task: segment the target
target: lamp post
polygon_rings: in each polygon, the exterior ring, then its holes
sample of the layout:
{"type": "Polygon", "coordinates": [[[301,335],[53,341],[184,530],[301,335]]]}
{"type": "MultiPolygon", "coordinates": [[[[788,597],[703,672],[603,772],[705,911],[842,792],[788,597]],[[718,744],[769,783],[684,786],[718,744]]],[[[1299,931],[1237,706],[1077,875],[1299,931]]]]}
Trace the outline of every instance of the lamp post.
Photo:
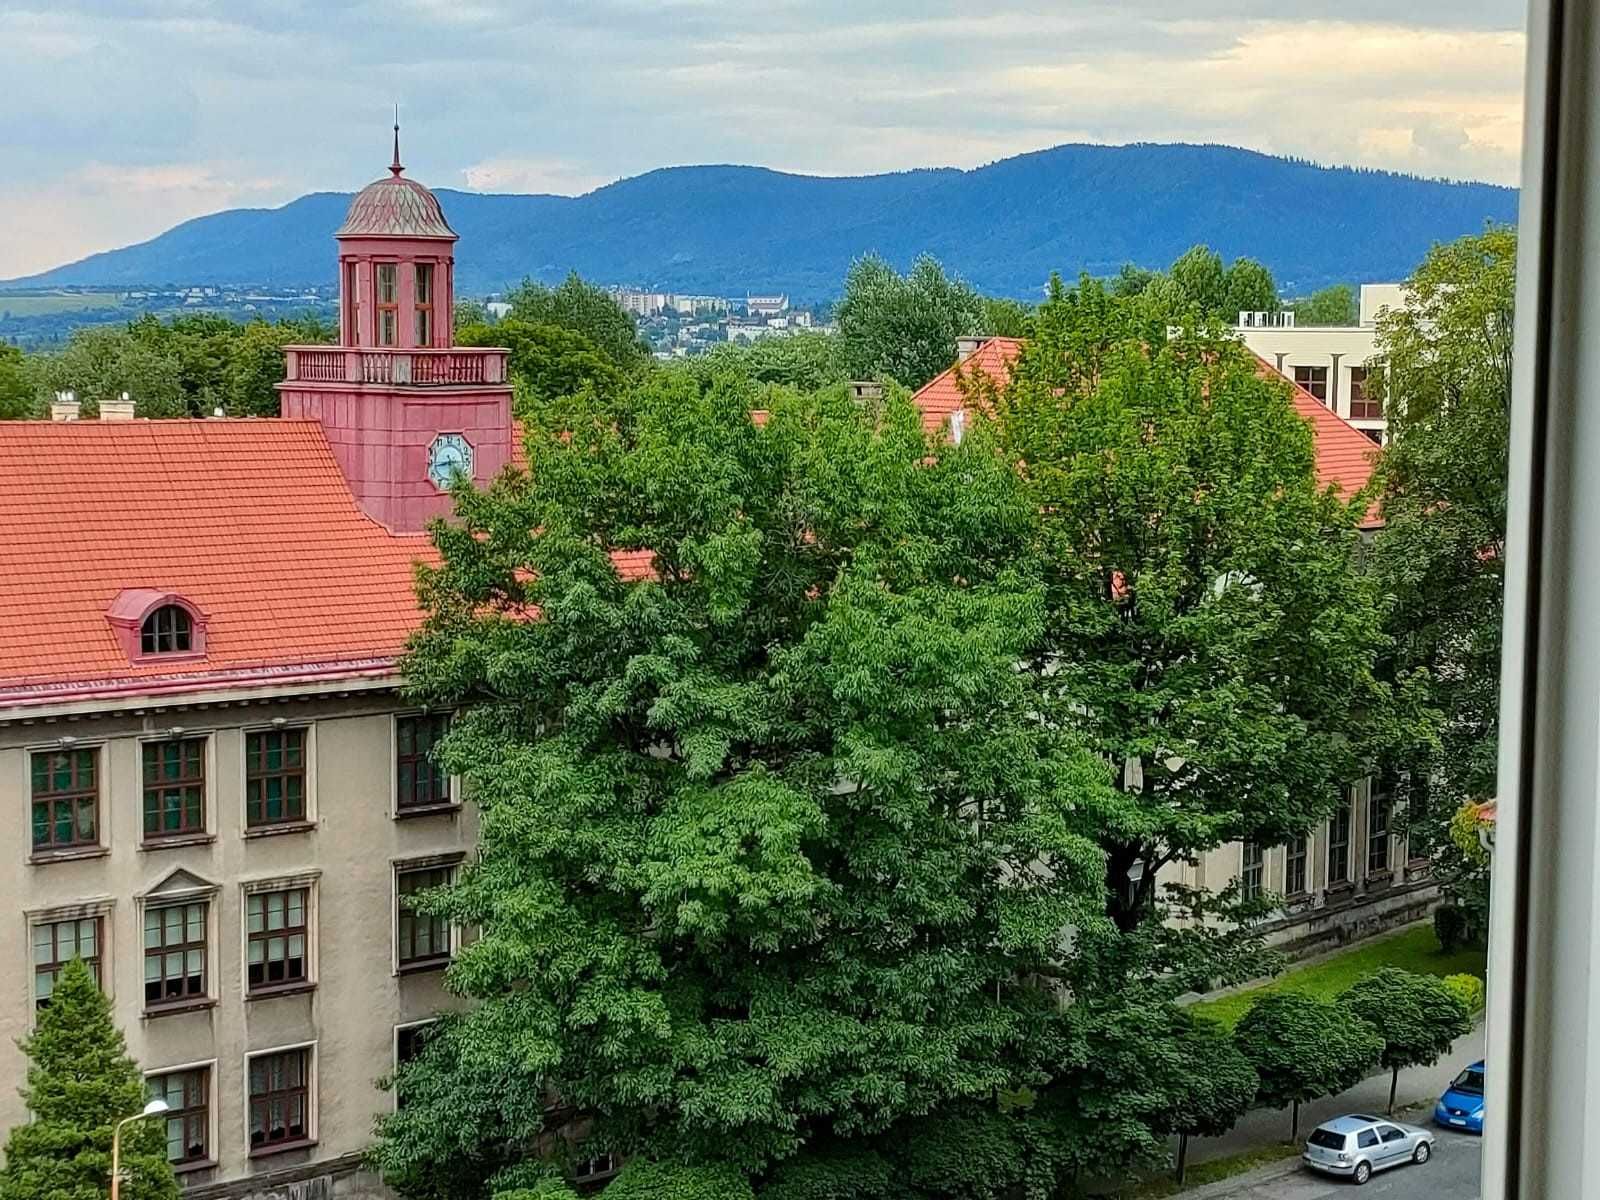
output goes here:
{"type": "Polygon", "coordinates": [[[115,1124],[113,1136],[110,1200],[119,1200],[120,1168],[120,1139],[123,1127],[136,1120],[169,1112],[169,1106],[165,1100],[157,1098],[149,1101],[140,1112],[124,1118],[115,1124]]]}

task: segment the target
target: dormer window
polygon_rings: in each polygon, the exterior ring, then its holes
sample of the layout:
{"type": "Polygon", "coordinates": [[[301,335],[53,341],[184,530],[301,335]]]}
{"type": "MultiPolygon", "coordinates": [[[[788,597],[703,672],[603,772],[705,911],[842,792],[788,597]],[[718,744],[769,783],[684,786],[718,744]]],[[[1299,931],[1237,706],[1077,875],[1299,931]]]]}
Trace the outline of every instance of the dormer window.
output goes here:
{"type": "Polygon", "coordinates": [[[129,588],[118,594],[107,609],[106,617],[125,654],[134,662],[173,658],[201,658],[206,652],[206,613],[190,600],[174,592],[150,588],[129,588]]]}
{"type": "Polygon", "coordinates": [[[158,608],[145,619],[141,631],[141,654],[156,655],[192,652],[193,623],[187,610],[178,605],[168,604],[158,608]]]}

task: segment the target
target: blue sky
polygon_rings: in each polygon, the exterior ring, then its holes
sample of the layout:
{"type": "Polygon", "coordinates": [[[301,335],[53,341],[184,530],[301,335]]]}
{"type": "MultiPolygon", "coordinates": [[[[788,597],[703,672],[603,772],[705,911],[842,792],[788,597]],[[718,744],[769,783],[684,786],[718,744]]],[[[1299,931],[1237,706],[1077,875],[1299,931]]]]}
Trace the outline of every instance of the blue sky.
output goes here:
{"type": "Polygon", "coordinates": [[[0,113],[0,279],[155,235],[181,220],[226,207],[278,205],[307,191],[352,189],[383,172],[391,103],[399,101],[408,171],[433,186],[572,194],[665,164],[738,161],[813,173],[852,174],[930,165],[971,166],[1065,141],[1210,140],[1327,161],[1515,183],[1520,139],[1523,5],[1515,0],[1232,0],[1109,0],[1099,3],[992,0],[416,0],[9,0],[0,13],[0,73],[9,96],[0,113]]]}

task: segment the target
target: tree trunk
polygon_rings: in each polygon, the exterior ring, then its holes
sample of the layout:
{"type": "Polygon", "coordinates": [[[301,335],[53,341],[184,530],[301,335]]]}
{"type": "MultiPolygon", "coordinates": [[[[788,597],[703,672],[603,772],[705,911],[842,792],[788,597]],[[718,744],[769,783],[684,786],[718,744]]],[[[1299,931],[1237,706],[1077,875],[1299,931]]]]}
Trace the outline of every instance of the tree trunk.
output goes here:
{"type": "Polygon", "coordinates": [[[1398,1073],[1399,1067],[1395,1066],[1392,1070],[1391,1086],[1387,1111],[1388,1115],[1392,1116],[1394,1112],[1398,1080],[1398,1073]]]}
{"type": "Polygon", "coordinates": [[[1298,1128],[1300,1109],[1300,1100],[1295,1100],[1292,1105],[1291,1136],[1291,1143],[1298,1142],[1298,1128]]]}
{"type": "Polygon", "coordinates": [[[1186,1158],[1189,1135],[1186,1131],[1180,1134],[1180,1141],[1176,1169],[1176,1181],[1179,1186],[1184,1185],[1186,1173],[1186,1158]]]}

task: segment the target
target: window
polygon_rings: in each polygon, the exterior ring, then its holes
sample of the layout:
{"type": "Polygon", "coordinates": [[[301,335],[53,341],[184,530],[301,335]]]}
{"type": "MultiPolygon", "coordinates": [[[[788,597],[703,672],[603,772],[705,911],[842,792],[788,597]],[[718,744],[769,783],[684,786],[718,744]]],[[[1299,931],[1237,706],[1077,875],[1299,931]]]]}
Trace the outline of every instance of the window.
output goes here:
{"type": "Polygon", "coordinates": [[[1328,838],[1328,881],[1330,885],[1350,882],[1351,805],[1348,795],[1330,819],[1328,838]]]}
{"type": "Polygon", "coordinates": [[[305,772],[305,750],[306,732],[303,728],[249,732],[246,744],[246,825],[251,828],[302,822],[305,818],[306,785],[305,772]]]}
{"type": "Polygon", "coordinates": [[[189,613],[180,605],[170,604],[159,607],[145,619],[141,628],[141,653],[149,655],[188,653],[192,650],[192,622],[189,613]]]}
{"type": "Polygon", "coordinates": [[[419,1056],[436,1022],[427,1021],[419,1024],[398,1027],[396,1031],[395,1046],[395,1064],[397,1068],[410,1062],[419,1056]]]}
{"type": "Polygon", "coordinates": [[[1369,1129],[1360,1132],[1358,1136],[1358,1146],[1363,1149],[1369,1149],[1375,1147],[1379,1144],[1379,1139],[1376,1131],[1369,1129]]]}
{"type": "Polygon", "coordinates": [[[205,739],[195,738],[143,744],[143,831],[147,840],[204,833],[205,739]]]}
{"type": "Polygon", "coordinates": [[[1295,366],[1293,370],[1295,383],[1321,402],[1326,403],[1328,392],[1328,368],[1324,366],[1295,366]]]}
{"type": "Polygon", "coordinates": [[[399,717],[396,721],[397,777],[396,805],[398,810],[432,807],[452,802],[449,779],[444,768],[434,759],[433,750],[448,728],[449,718],[446,713],[399,717]]]}
{"type": "Polygon", "coordinates": [[[98,749],[77,749],[34,753],[31,762],[32,806],[32,845],[35,852],[46,852],[98,845],[98,786],[97,781],[98,749]]]}
{"type": "Polygon", "coordinates": [[[452,871],[451,867],[432,867],[417,869],[402,869],[397,872],[397,962],[401,969],[435,968],[445,966],[451,954],[451,931],[448,918],[417,913],[410,905],[409,898],[422,891],[445,886],[451,881],[452,871]]]}
{"type": "Polygon", "coordinates": [[[308,1047],[253,1056],[248,1063],[249,1138],[252,1152],[282,1148],[310,1141],[309,1086],[310,1051],[308,1047]]]}
{"type": "Polygon", "coordinates": [[[396,346],[398,339],[398,263],[375,263],[374,271],[376,298],[377,328],[377,343],[381,346],[396,346]]]}
{"type": "Polygon", "coordinates": [[[1381,419],[1383,415],[1381,402],[1376,397],[1370,397],[1367,391],[1367,368],[1363,366],[1353,366],[1350,373],[1350,415],[1351,419],[1374,420],[1381,419]]]}
{"type": "Polygon", "coordinates": [[[61,970],[72,959],[82,959],[90,969],[97,983],[101,983],[101,930],[99,917],[85,917],[36,924],[32,931],[34,974],[34,997],[36,1006],[42,1007],[48,1003],[61,970]]]}
{"type": "Polygon", "coordinates": [[[619,1169],[619,1164],[614,1153],[603,1153],[580,1160],[574,1164],[573,1173],[574,1182],[580,1183],[593,1182],[615,1175],[619,1169]]]}
{"type": "Polygon", "coordinates": [[[308,939],[309,894],[306,887],[250,893],[246,899],[247,987],[252,992],[309,983],[308,939]]]}
{"type": "Polygon", "coordinates": [[[178,1165],[209,1161],[209,1099],[210,1071],[208,1067],[196,1067],[147,1077],[147,1094],[149,1098],[163,1100],[169,1108],[165,1116],[166,1150],[169,1162],[178,1165]]]}
{"type": "Polygon", "coordinates": [[[1383,1126],[1381,1129],[1381,1140],[1386,1143],[1396,1142],[1405,1140],[1406,1136],[1404,1132],[1399,1129],[1392,1126],[1383,1126]]]}
{"type": "Polygon", "coordinates": [[[425,347],[431,345],[433,324],[433,292],[434,266],[427,263],[416,263],[414,267],[415,291],[414,326],[416,346],[425,347]]]}
{"type": "Polygon", "coordinates": [[[1263,866],[1264,860],[1263,849],[1260,844],[1246,841],[1242,847],[1242,893],[1245,899],[1252,900],[1260,897],[1263,889],[1263,866]]]}
{"type": "Polygon", "coordinates": [[[183,1005],[205,998],[206,990],[208,905],[204,901],[158,907],[147,906],[144,913],[144,983],[146,1008],[183,1005]]]}
{"type": "Polygon", "coordinates": [[[1375,793],[1368,799],[1367,814],[1368,825],[1367,838],[1367,871],[1369,875],[1388,871],[1390,866],[1390,796],[1386,793],[1375,793]]]}
{"type": "Polygon", "coordinates": [[[347,308],[346,323],[346,341],[348,345],[357,346],[361,344],[360,324],[361,318],[361,306],[359,301],[358,264],[354,262],[346,263],[344,287],[344,295],[347,308]]]}
{"type": "Polygon", "coordinates": [[[1308,882],[1308,839],[1304,834],[1290,840],[1285,847],[1285,878],[1284,891],[1287,896],[1298,896],[1306,893],[1308,882]]]}

